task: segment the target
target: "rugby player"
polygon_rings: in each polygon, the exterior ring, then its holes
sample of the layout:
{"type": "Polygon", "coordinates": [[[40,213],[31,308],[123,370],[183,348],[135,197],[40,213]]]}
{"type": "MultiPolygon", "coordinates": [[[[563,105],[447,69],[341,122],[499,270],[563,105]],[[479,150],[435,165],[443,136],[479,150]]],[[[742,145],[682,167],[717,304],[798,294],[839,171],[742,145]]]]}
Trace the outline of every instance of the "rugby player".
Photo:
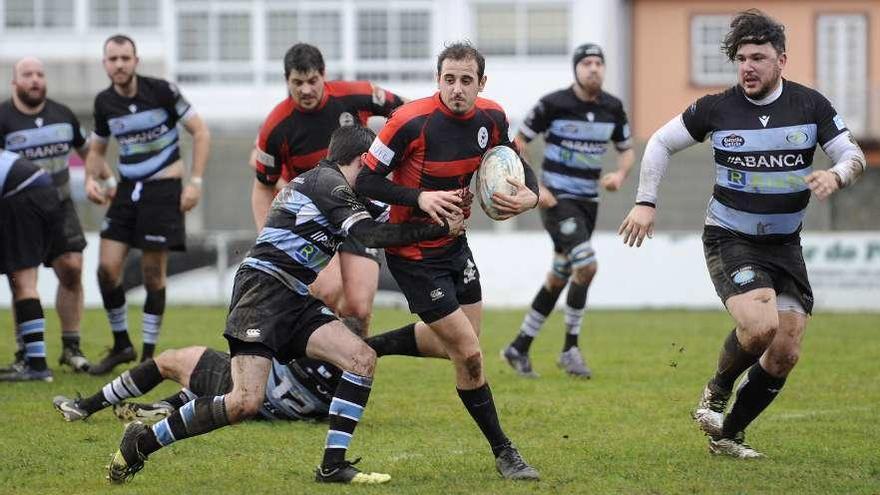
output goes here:
{"type": "MultiPolygon", "coordinates": [[[[79,121],[69,108],[47,97],[47,85],[43,63],[38,59],[26,56],[13,65],[12,97],[0,105],[0,145],[7,150],[17,153],[43,168],[50,176],[59,194],[64,215],[63,222],[53,229],[49,252],[43,262],[45,266],[52,267],[58,280],[55,303],[61,326],[62,351],[59,364],[70,366],[75,372],[85,371],[90,364],[80,349],[80,326],[83,309],[83,287],[81,278],[83,261],[82,253],[87,243],[70,194],[68,159],[73,150],[84,160],[88,149],[79,121]]],[[[24,356],[24,347],[19,335],[15,362],[21,364],[24,356]]]]}
{"type": "MultiPolygon", "coordinates": [[[[397,223],[412,221],[434,224],[453,215],[469,214],[470,195],[467,188],[486,151],[497,145],[513,146],[508,137],[508,123],[503,109],[496,102],[478,97],[486,82],[484,57],[468,43],[454,43],[440,53],[437,63],[438,93],[406,104],[393,114],[370,148],[365,167],[358,179],[358,187],[364,195],[392,205],[390,222],[397,223]],[[386,178],[393,171],[393,181],[386,178]]],[[[502,430],[489,386],[484,375],[479,337],[481,314],[481,290],[478,271],[465,237],[445,236],[438,239],[385,249],[388,267],[407,299],[411,311],[419,315],[423,322],[405,327],[382,338],[389,348],[376,352],[419,356],[447,358],[453,360],[459,397],[489,442],[500,474],[507,479],[538,479],[538,471],[527,464],[502,430]]],[[[516,194],[496,194],[492,200],[505,219],[535,207],[538,201],[537,181],[529,166],[524,165],[528,186],[515,181],[516,194]]]]}
{"type": "MultiPolygon", "coordinates": [[[[253,182],[251,201],[254,220],[258,230],[262,229],[280,177],[286,183],[314,166],[326,155],[331,133],[340,126],[358,124],[366,125],[368,117],[375,115],[386,117],[404,101],[398,96],[366,81],[325,81],[325,65],[320,49],[308,44],[298,42],[288,50],[284,58],[284,73],[289,95],[274,108],[261,127],[256,144],[256,176],[253,182]]],[[[312,285],[312,294],[336,311],[353,331],[362,336],[367,336],[374,297],[378,287],[379,253],[377,249],[365,247],[354,237],[348,237],[339,248],[338,254],[312,285]]]]}
{"type": "Polygon", "coordinates": [[[167,258],[169,250],[181,251],[185,249],[184,213],[195,207],[201,196],[202,181],[209,155],[210,139],[208,128],[175,85],[163,80],[136,74],[138,59],[134,41],[124,35],[115,35],[105,40],[103,66],[113,84],[96,96],[94,104],[95,130],[91,138],[86,164],[88,177],[86,185],[88,197],[99,205],[111,200],[101,230],[98,277],[103,302],[114,338],[113,346],[100,362],[91,366],[89,372],[97,375],[109,373],[116,365],[135,360],[137,356],[128,335],[127,306],[122,281],[125,260],[131,248],[142,249],[141,264],[146,292],[142,322],[143,342],[141,360],[152,357],[159,335],[165,304],[167,258]],[[102,177],[102,166],[111,134],[119,144],[119,171],[121,179],[117,187],[113,178],[102,177]],[[192,171],[185,187],[182,180],[186,170],[179,151],[178,122],[182,125],[193,137],[192,171]]]}
{"type": "Polygon", "coordinates": [[[824,96],[814,90],[781,77],[787,62],[784,26],[754,8],[736,15],[721,47],[737,68],[738,84],[720,93],[704,96],[658,130],[649,141],[643,157],[636,203],[619,228],[625,244],[640,246],[646,236],[653,236],[658,186],[672,154],[709,138],[712,143],[717,178],[706,216],[703,239],[707,267],[717,293],[736,323],[722,346],[715,375],[707,383],[693,417],[709,438],[709,452],[747,459],[764,456],[745,442],[744,430],[776,398],[798,360],[807,321],[813,309],[813,298],[800,244],[802,223],[811,194],[822,200],[853,183],[866,167],[865,157],[842,119],[824,96]],[[818,143],[835,164],[828,170],[813,168],[814,151],[818,143]],[[734,403],[724,414],[736,379],[743,374],[734,403]]]}
{"type": "Polygon", "coordinates": [[[197,398],[150,428],[139,422],[133,422],[125,430],[119,449],[114,455],[109,466],[109,480],[115,483],[125,482],[142,468],[147,456],[171,443],[233,424],[258,414],[265,397],[265,389],[273,358],[282,363],[305,356],[328,362],[341,369],[342,373],[329,408],[330,419],[323,460],[315,475],[318,482],[365,483],[384,483],[391,479],[387,474],[361,472],[344,458],[370,394],[376,354],[369,346],[347,329],[323,303],[309,295],[308,286],[331,258],[346,235],[354,235],[367,246],[378,247],[397,245],[461,233],[464,224],[461,216],[451,219],[443,225],[410,223],[393,225],[374,221],[353,192],[354,183],[375,133],[360,126],[344,126],[333,132],[327,157],[315,168],[293,179],[276,197],[253,247],[237,271],[224,337],[229,341],[233,388],[224,395],[197,398]]]}
{"type": "Polygon", "coordinates": [[[552,311],[563,289],[568,285],[566,305],[564,310],[565,338],[557,363],[569,375],[588,379],[592,373],[583,358],[578,343],[589,287],[597,271],[596,255],[590,241],[597,219],[599,185],[610,191],[617,191],[629,174],[635,159],[626,113],[620,100],[602,89],[605,71],[605,56],[600,46],[588,42],[576,48],[572,59],[575,79],[573,85],[542,97],[526,118],[515,139],[520,149],[541,133],[545,142],[540,202],[543,223],[554,244],[554,255],[551,269],[534,299],[515,339],[501,353],[511,367],[521,376],[536,377],[528,352],[533,340],[552,311]],[[617,150],[617,170],[601,176],[602,160],[610,140],[617,150]]]}

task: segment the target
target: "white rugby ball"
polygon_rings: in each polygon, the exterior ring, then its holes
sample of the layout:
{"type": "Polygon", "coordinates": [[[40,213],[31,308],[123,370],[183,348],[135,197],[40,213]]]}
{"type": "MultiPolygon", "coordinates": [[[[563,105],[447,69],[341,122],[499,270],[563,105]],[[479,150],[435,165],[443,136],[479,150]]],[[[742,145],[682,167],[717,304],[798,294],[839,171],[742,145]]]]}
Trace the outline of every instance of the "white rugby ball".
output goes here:
{"type": "Polygon", "coordinates": [[[477,188],[481,207],[490,218],[497,220],[501,214],[496,209],[491,196],[496,192],[513,195],[517,189],[506,180],[512,178],[521,182],[525,181],[523,166],[518,155],[510,148],[506,146],[496,146],[487,151],[483,156],[477,175],[477,188]]]}

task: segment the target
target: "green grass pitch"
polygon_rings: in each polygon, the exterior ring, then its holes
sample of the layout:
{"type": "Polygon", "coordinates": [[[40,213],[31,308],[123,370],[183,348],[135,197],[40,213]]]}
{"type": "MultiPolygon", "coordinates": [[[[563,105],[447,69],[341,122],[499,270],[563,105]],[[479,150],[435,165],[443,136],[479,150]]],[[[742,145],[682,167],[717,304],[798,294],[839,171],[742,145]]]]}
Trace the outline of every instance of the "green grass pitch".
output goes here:
{"type": "MultiPolygon", "coordinates": [[[[686,493],[880,493],[880,363],[880,315],[817,314],[809,325],[801,360],[780,396],[749,430],[748,441],[769,457],[754,462],[712,457],[689,414],[714,367],[717,352],[732,323],[723,312],[629,311],[588,313],[581,340],[595,377],[587,382],[566,378],[554,365],[562,341],[561,316],[554,314],[533,346],[533,358],[540,380],[517,378],[499,358],[499,351],[519,327],[522,311],[485,311],[482,341],[487,372],[504,428],[542,475],[540,483],[511,483],[499,479],[486,443],[457,398],[451,365],[445,361],[392,357],[380,360],[370,404],[353,442],[350,457],[363,456],[362,467],[392,474],[392,483],[381,487],[316,486],[311,477],[321,454],[326,430],[325,424],[251,422],[178,443],[153,455],[142,472],[126,487],[109,487],[104,479],[106,462],[117,446],[122,426],[107,410],[84,422],[65,423],[50,404],[54,394],[94,393],[105,380],[58,370],[59,333],[56,315],[49,310],[48,356],[56,371],[53,384],[0,384],[0,493],[71,494],[88,493],[440,493],[444,494],[595,493],[659,494],[686,493]]],[[[226,350],[221,333],[226,313],[223,309],[174,307],[166,312],[160,348],[177,347],[199,343],[226,350]]],[[[88,357],[96,359],[111,335],[101,311],[87,311],[83,347],[88,357]]],[[[379,310],[372,321],[375,332],[412,321],[403,311],[379,310]]],[[[11,330],[0,341],[0,362],[12,357],[11,330]]],[[[140,313],[137,309],[128,316],[138,341],[140,313]]],[[[174,391],[167,383],[147,397],[158,398],[174,391]]],[[[1,328],[11,328],[10,312],[0,311],[1,328]]]]}

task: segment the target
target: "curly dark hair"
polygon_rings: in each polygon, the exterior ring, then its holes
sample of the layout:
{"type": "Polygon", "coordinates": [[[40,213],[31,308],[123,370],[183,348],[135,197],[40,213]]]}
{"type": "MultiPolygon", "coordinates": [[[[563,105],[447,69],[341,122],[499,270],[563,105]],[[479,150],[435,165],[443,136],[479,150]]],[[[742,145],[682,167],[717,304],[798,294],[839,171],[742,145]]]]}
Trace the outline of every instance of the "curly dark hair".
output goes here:
{"type": "Polygon", "coordinates": [[[325,63],[321,51],[315,46],[305,43],[297,43],[289,48],[284,57],[284,69],[285,79],[289,78],[291,72],[296,71],[304,74],[314,70],[323,75],[325,72],[325,63]]]}
{"type": "Polygon", "coordinates": [[[739,46],[746,43],[761,44],[770,43],[779,54],[785,53],[785,27],[758,9],[750,9],[739,13],[730,23],[731,29],[724,38],[721,47],[722,52],[726,54],[730,61],[734,61],[739,46]]]}
{"type": "Polygon", "coordinates": [[[454,42],[445,46],[444,50],[438,55],[437,62],[437,71],[438,77],[441,73],[442,67],[442,62],[447,59],[458,61],[473,59],[477,64],[477,74],[479,79],[482,79],[485,68],[485,59],[478,49],[472,45],[468,40],[454,42]]]}

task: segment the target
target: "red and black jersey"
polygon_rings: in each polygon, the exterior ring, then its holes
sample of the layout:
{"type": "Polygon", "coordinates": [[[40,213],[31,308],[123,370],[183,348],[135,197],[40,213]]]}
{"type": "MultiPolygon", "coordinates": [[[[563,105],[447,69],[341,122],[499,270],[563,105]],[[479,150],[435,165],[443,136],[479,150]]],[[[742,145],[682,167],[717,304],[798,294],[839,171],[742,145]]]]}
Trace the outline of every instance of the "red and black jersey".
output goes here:
{"type": "MultiPolygon", "coordinates": [[[[501,144],[510,144],[506,115],[498,104],[488,99],[478,98],[473,109],[465,114],[459,115],[450,111],[441,100],[438,92],[434,96],[410,102],[395,111],[370,148],[366,164],[373,172],[384,175],[393,172],[392,183],[418,190],[457,190],[468,187],[481,162],[482,157],[487,150],[501,144]]],[[[455,241],[456,237],[447,236],[434,240],[421,242],[402,247],[386,248],[387,252],[408,259],[420,259],[443,255],[455,241]]],[[[432,222],[426,213],[414,206],[392,205],[390,223],[417,222],[432,222]]]]}
{"type": "Polygon", "coordinates": [[[322,99],[317,108],[308,111],[301,109],[290,96],[275,107],[262,125],[256,143],[257,150],[256,171],[257,179],[264,184],[274,185],[281,176],[287,181],[312,168],[322,159],[326,157],[331,134],[337,127],[359,123],[364,126],[371,115],[387,116],[403,103],[399,96],[365,81],[330,81],[325,83],[322,99]]]}

